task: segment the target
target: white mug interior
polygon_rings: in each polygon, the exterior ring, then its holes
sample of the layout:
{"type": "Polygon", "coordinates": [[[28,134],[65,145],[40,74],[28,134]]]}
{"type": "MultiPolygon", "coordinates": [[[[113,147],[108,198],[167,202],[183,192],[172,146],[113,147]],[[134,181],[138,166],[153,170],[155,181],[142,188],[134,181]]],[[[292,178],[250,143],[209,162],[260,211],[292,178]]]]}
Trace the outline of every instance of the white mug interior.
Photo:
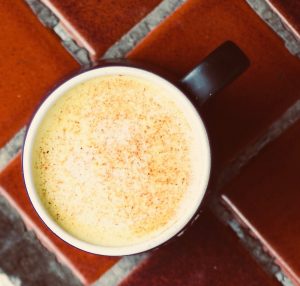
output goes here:
{"type": "Polygon", "coordinates": [[[133,67],[115,66],[108,66],[94,69],[87,71],[73,77],[62,84],[51,93],[40,106],[36,112],[28,128],[23,149],[22,162],[24,179],[27,191],[34,208],[40,217],[45,223],[55,234],[68,243],[80,249],[91,253],[112,256],[128,255],[143,252],[156,247],[162,244],[170,239],[180,232],[190,221],[197,211],[206,191],[209,179],[211,164],[211,159],[209,141],[205,127],[201,118],[194,106],[180,89],[163,78],[151,72],[133,67]],[[191,195],[186,206],[170,227],[142,242],[137,244],[116,247],[101,245],[95,245],[79,239],[70,234],[57,224],[47,211],[42,202],[35,187],[32,172],[32,151],[33,145],[37,131],[42,120],[54,103],[70,89],[80,83],[96,77],[118,74],[138,76],[150,81],[155,84],[161,85],[169,91],[176,100],[179,105],[183,106],[190,123],[197,132],[196,141],[197,146],[197,151],[201,152],[201,162],[195,167],[199,167],[199,179],[196,184],[191,190],[191,195]]]}

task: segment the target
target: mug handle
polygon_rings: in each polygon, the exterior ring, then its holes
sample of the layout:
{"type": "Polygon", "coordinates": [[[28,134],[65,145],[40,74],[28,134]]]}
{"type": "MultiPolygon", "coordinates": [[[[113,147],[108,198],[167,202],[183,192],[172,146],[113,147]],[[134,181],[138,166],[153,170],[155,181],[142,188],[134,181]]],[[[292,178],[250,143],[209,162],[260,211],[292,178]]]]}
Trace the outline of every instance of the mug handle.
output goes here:
{"type": "Polygon", "coordinates": [[[191,71],[181,79],[181,82],[187,91],[196,97],[198,104],[202,104],[209,98],[236,78],[248,68],[250,64],[249,60],[237,45],[230,41],[226,41],[211,53],[198,65],[191,71]]]}

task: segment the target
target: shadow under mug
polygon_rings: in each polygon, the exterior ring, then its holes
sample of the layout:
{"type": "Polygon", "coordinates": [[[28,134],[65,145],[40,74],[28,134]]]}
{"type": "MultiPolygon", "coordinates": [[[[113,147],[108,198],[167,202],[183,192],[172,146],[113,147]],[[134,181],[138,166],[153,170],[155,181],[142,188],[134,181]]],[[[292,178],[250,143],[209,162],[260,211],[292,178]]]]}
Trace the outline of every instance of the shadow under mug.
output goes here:
{"type": "Polygon", "coordinates": [[[185,229],[198,217],[198,211],[202,202],[207,189],[211,167],[210,165],[211,157],[208,136],[200,115],[199,110],[201,106],[207,99],[232,81],[245,71],[249,65],[249,61],[242,51],[232,42],[228,41],[220,46],[210,54],[197,66],[180,80],[176,79],[173,75],[158,68],[142,63],[133,62],[125,59],[107,60],[102,61],[97,66],[73,76],[65,81],[50,93],[40,106],[34,115],[28,127],[23,147],[22,160],[23,175],[26,188],[30,199],[33,206],[44,223],[59,237],[68,243],[80,249],[91,253],[112,256],[129,255],[151,250],[182,234],[185,229]],[[112,70],[113,67],[129,70],[134,70],[135,74],[139,73],[147,74],[164,82],[181,94],[186,101],[193,106],[197,114],[200,125],[199,125],[204,139],[203,144],[207,159],[207,163],[205,177],[201,186],[199,186],[199,195],[197,199],[179,223],[155,237],[138,244],[116,247],[100,245],[95,245],[81,240],[71,235],[60,226],[54,220],[47,211],[40,199],[34,184],[32,169],[32,149],[36,134],[42,119],[53,104],[67,91],[79,83],[101,75],[106,70],[112,70]]]}

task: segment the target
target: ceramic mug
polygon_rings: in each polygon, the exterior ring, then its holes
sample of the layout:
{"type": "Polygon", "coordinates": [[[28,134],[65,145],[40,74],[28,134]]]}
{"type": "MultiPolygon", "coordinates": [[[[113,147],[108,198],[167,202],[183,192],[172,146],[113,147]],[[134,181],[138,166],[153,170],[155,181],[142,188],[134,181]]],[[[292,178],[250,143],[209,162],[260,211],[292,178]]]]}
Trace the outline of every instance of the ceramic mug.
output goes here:
{"type": "Polygon", "coordinates": [[[42,220],[55,234],[68,243],[80,249],[91,253],[111,256],[128,255],[143,252],[157,247],[165,243],[171,239],[181,234],[194,220],[197,215],[200,206],[206,192],[209,180],[211,164],[211,156],[209,140],[206,130],[199,111],[202,105],[208,98],[240,75],[249,66],[249,61],[242,51],[233,43],[229,41],[224,43],[209,55],[189,73],[179,80],[171,74],[149,65],[130,61],[123,59],[102,61],[95,67],[81,72],[65,81],[52,91],[46,98],[35,113],[28,127],[24,143],[22,158],[23,175],[25,184],[28,194],[33,206],[42,220]],[[71,88],[81,83],[93,78],[111,74],[119,74],[138,75],[148,80],[162,84],[179,98],[181,104],[186,105],[190,112],[193,121],[196,126],[202,141],[200,142],[204,159],[201,182],[197,188],[192,204],[181,216],[180,219],[166,230],[156,236],[137,244],[114,247],[102,245],[95,245],[79,239],[69,233],[60,226],[50,215],[41,201],[34,183],[32,165],[32,150],[38,129],[44,117],[53,104],[71,88]]]}

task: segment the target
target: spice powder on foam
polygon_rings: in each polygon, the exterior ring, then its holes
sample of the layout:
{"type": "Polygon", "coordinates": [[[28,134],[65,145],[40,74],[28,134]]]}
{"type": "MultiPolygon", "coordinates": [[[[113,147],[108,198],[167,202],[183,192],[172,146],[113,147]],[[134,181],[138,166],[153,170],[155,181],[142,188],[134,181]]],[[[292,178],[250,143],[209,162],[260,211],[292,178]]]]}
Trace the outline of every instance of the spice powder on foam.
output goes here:
{"type": "Polygon", "coordinates": [[[66,93],[49,112],[41,126],[34,150],[34,162],[36,183],[41,197],[49,212],[59,224],[72,234],[86,241],[98,244],[124,245],[124,241],[142,240],[146,236],[165,227],[172,219],[190,183],[191,166],[190,150],[191,130],[182,112],[170,98],[163,93],[167,92],[147,81],[128,76],[108,76],[91,80],[77,86],[66,93]]]}

